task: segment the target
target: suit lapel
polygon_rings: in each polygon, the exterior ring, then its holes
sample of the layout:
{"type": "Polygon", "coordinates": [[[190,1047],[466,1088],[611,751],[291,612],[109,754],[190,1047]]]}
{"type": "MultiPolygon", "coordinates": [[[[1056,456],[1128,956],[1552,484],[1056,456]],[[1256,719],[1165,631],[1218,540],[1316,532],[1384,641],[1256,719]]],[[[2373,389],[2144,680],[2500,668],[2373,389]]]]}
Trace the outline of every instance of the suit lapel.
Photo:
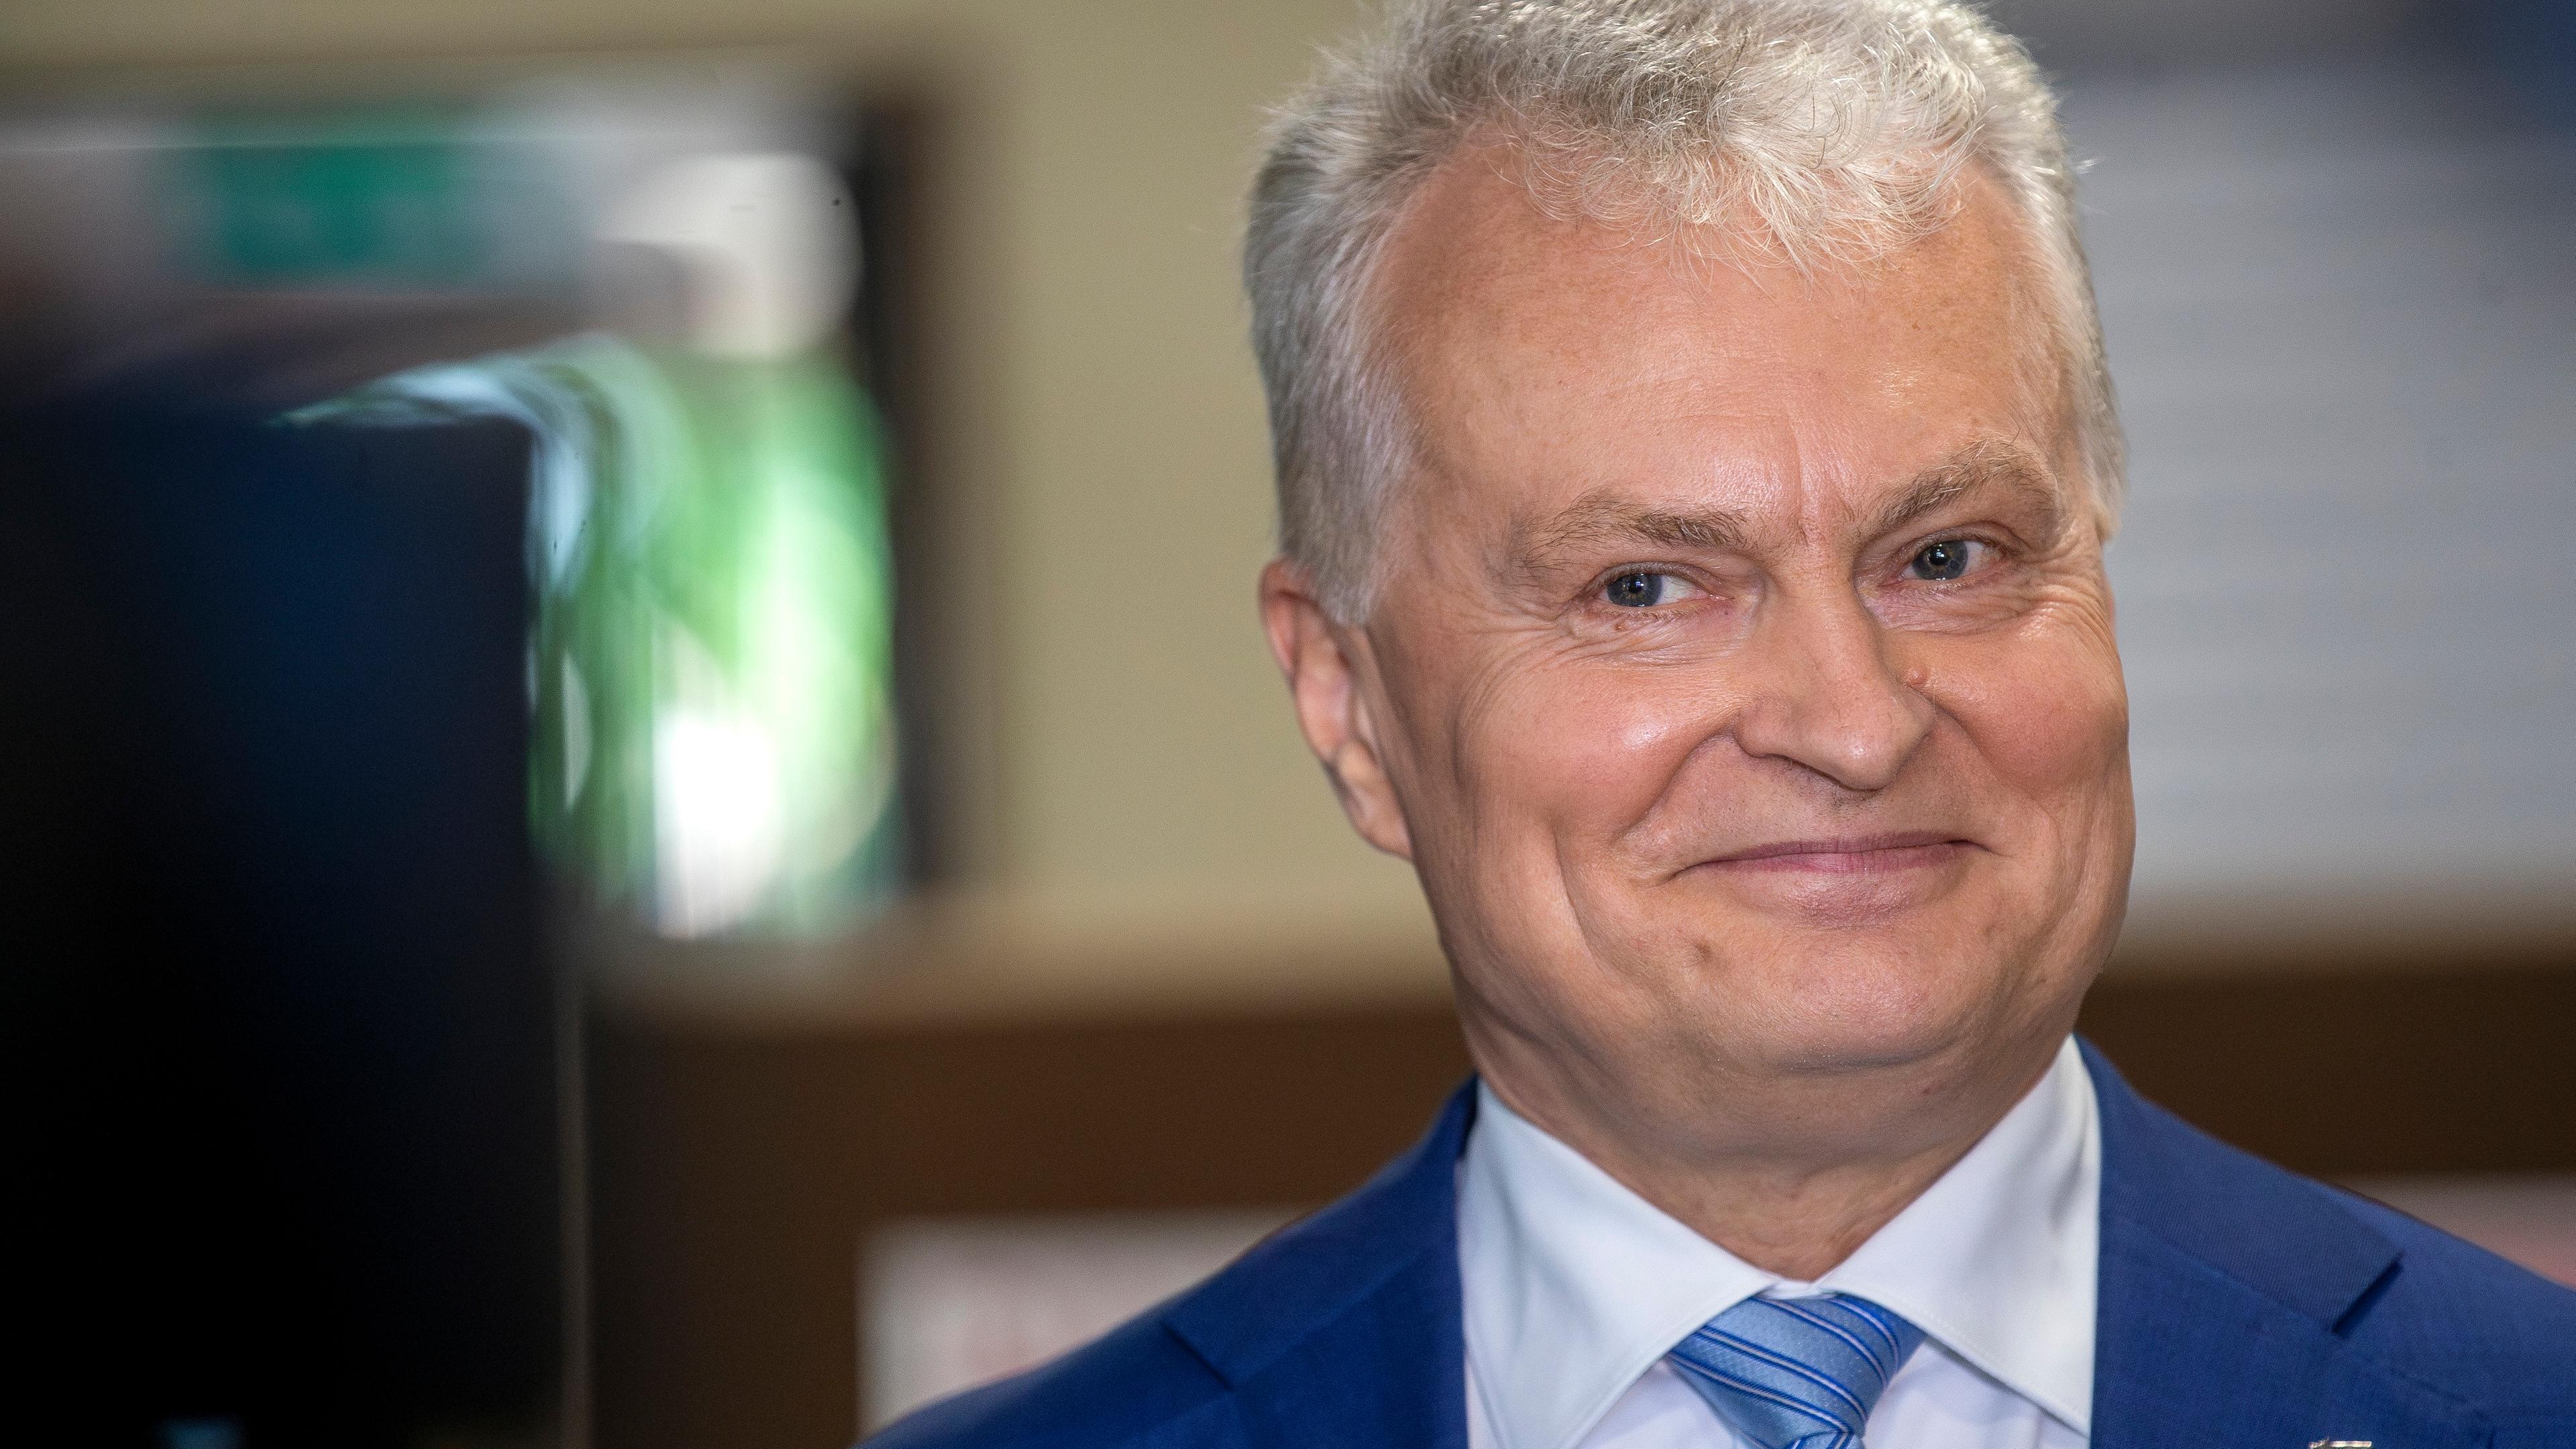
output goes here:
{"type": "Polygon", "coordinates": [[[2101,1248],[2092,1449],[2303,1449],[2322,1440],[2366,1441],[2382,1449],[2467,1449],[2488,1442],[2490,1429],[2471,1409],[2352,1349],[2336,1330],[2368,1309],[2374,1290],[2400,1267],[2398,1249],[2335,1203],[2326,1190],[2215,1142],[2137,1097],[2088,1044],[2084,1050],[2101,1107],[2103,1164],[2101,1248]]]}
{"type": "Polygon", "coordinates": [[[1428,1136],[1356,1193],[1253,1250],[1210,1291],[1184,1300],[1165,1317],[1164,1324],[1230,1387],[1244,1441],[1251,1446],[1400,1446],[1404,1449],[1466,1449],[1462,1302],[1456,1244],[1455,1166],[1473,1116],[1473,1083],[1455,1094],[1428,1136]]]}

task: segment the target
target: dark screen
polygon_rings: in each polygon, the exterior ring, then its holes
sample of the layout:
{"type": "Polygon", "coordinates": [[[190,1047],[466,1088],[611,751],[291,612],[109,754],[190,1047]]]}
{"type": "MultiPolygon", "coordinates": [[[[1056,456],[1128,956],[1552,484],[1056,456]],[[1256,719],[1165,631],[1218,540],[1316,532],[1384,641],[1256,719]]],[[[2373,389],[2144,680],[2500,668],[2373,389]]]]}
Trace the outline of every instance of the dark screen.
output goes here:
{"type": "Polygon", "coordinates": [[[79,1442],[369,1445],[540,1433],[555,1408],[562,1333],[556,1014],[525,822],[524,434],[502,424],[396,431],[281,428],[270,405],[225,403],[224,359],[206,357],[12,406],[0,429],[0,873],[10,901],[6,1012],[22,1229],[14,1315],[38,1340],[16,1375],[34,1418],[79,1442]]]}

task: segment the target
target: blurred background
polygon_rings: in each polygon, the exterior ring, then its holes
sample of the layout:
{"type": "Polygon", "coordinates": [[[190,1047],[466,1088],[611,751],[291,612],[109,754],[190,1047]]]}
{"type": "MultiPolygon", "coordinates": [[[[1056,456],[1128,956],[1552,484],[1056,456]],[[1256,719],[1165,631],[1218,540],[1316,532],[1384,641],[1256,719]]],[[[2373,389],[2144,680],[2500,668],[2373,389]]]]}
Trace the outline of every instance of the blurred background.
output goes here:
{"type": "MultiPolygon", "coordinates": [[[[1359,14],[1351,2],[634,0],[13,0],[0,17],[0,843],[22,1320],[39,1326],[24,1417],[84,1442],[162,1445],[835,1446],[911,1404],[1056,1351],[1193,1280],[1409,1141],[1466,1067],[1411,876],[1352,840],[1293,731],[1251,610],[1270,525],[1265,428],[1233,268],[1260,115],[1359,14]]],[[[2141,839],[2133,920],[2085,1028],[2145,1090],[2222,1135],[2576,1281],[2576,569],[2576,13],[2552,0],[2020,0],[1995,6],[2062,81],[2111,351],[2133,440],[2133,502],[2112,559],[2134,700],[2141,839]]]]}

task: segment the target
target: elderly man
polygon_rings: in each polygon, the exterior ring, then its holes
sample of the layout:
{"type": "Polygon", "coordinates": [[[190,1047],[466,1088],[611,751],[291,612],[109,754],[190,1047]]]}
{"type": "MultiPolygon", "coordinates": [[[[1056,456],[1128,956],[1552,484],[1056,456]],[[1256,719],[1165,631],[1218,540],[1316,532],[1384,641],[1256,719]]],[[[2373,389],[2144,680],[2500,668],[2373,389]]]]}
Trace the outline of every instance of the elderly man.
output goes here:
{"type": "Polygon", "coordinates": [[[1304,732],[1361,836],[1414,863],[1438,924],[1478,1077],[1409,1157],[1190,1293],[1049,1368],[934,1408],[890,1432],[892,1445],[1399,1446],[1880,1449],[2576,1445],[2576,1297],[2405,1218],[2236,1154],[2139,1100],[2070,1031],[2121,923],[2133,844],[2124,693],[2101,550],[2119,507],[2122,453],[2052,100],[2023,51],[1967,7],[1942,0],[1419,0],[1285,112],[1255,191],[1246,270],[1276,441],[1284,552],[1261,580],[1262,613],[1304,732]]]}

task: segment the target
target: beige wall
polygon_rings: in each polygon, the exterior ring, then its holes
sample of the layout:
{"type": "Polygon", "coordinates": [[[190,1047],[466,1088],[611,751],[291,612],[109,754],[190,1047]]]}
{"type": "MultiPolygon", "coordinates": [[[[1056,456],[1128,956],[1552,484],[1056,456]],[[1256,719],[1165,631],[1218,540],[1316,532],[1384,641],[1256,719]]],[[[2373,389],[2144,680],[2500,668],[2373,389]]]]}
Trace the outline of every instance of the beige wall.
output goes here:
{"type": "Polygon", "coordinates": [[[1299,744],[1253,620],[1252,586],[1270,528],[1265,433],[1234,274],[1241,192],[1255,147],[1260,108],[1305,73],[1315,42],[1352,23],[1354,0],[1215,5],[1196,0],[436,0],[15,0],[0,9],[0,63],[14,89],[77,93],[191,71],[193,83],[270,75],[345,84],[379,62],[394,76],[425,62],[749,46],[852,78],[930,94],[945,120],[936,317],[950,567],[926,586],[957,616],[962,669],[949,713],[961,723],[965,878],[980,890],[1119,933],[1148,926],[1196,942],[1213,932],[1403,943],[1426,939],[1409,872],[1356,844],[1299,744]]]}

